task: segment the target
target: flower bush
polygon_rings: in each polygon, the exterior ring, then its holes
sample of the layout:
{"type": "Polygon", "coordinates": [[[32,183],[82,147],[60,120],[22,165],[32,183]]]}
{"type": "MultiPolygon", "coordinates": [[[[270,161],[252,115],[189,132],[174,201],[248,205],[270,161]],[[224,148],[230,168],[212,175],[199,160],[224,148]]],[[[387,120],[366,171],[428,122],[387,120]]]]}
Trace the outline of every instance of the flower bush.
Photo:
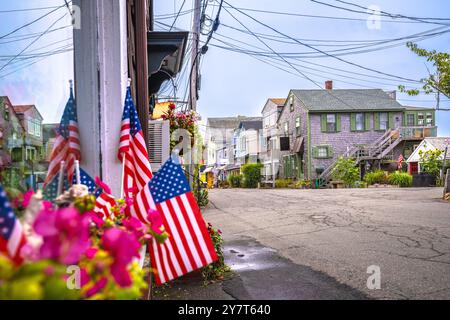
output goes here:
{"type": "Polygon", "coordinates": [[[366,173],[364,177],[364,181],[369,185],[378,184],[387,184],[389,180],[388,179],[388,173],[385,171],[381,170],[377,170],[375,171],[366,173]]]}
{"type": "Polygon", "coordinates": [[[211,237],[218,257],[217,261],[209,265],[205,266],[202,270],[202,274],[204,281],[205,285],[212,281],[219,280],[223,280],[223,277],[226,272],[230,271],[230,268],[225,264],[223,250],[223,242],[222,233],[220,229],[216,229],[208,222],[208,231],[211,237]]]}
{"type": "Polygon", "coordinates": [[[167,237],[159,212],[150,210],[148,216],[151,226],[144,225],[138,220],[125,214],[131,202],[127,199],[117,201],[117,205],[111,210],[116,213],[113,219],[105,219],[94,212],[95,197],[88,195],[75,198],[69,206],[55,207],[51,203],[43,201],[35,194],[30,201],[30,193],[11,201],[18,208],[25,207],[27,212],[38,205],[39,209],[31,224],[24,223],[24,230],[28,230],[28,242],[22,249],[21,253],[25,260],[23,264],[17,266],[7,258],[0,255],[0,299],[139,299],[147,285],[144,279],[146,270],[140,268],[138,261],[143,244],[153,237],[162,243],[167,237]]]}

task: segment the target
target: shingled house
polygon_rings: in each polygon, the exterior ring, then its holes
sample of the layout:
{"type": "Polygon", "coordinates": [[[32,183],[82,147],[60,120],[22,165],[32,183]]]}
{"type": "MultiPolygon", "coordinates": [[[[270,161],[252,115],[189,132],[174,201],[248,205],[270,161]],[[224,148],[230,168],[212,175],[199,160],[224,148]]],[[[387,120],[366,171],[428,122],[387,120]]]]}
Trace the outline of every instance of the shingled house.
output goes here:
{"type": "Polygon", "coordinates": [[[416,146],[426,137],[434,137],[438,134],[435,124],[435,113],[433,109],[403,106],[395,100],[395,92],[387,93],[380,89],[355,89],[333,90],[331,81],[326,81],[326,90],[291,90],[282,112],[278,120],[279,136],[289,138],[289,150],[281,153],[279,176],[287,178],[306,179],[320,178],[324,183],[330,179],[331,173],[339,156],[350,156],[356,159],[363,172],[368,169],[375,168],[386,168],[395,167],[394,163],[401,154],[406,158],[411,154],[416,146]]]}

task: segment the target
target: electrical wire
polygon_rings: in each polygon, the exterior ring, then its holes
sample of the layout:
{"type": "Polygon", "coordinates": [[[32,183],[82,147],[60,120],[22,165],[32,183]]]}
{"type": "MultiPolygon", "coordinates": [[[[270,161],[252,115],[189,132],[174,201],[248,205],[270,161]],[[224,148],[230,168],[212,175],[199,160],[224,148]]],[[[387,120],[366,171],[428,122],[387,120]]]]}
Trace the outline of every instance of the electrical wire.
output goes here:
{"type": "Polygon", "coordinates": [[[172,31],[173,28],[183,8],[186,2],[186,0],[183,0],[182,4],[176,16],[175,17],[175,18],[169,30],[169,32],[172,31]]]}

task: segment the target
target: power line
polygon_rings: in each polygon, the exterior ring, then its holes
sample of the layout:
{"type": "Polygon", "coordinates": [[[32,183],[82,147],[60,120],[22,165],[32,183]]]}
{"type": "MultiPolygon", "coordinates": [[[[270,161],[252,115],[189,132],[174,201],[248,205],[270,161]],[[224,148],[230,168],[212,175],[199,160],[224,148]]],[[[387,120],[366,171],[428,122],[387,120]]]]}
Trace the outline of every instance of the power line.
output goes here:
{"type": "Polygon", "coordinates": [[[60,9],[65,7],[65,4],[59,6],[43,15],[32,21],[21,26],[2,36],[0,36],[0,39],[3,39],[17,32],[18,31],[23,29],[39,21],[60,9]]]}
{"type": "Polygon", "coordinates": [[[0,71],[4,70],[8,65],[9,65],[17,58],[22,54],[35,43],[41,38],[55,25],[61,20],[66,17],[67,14],[64,14],[64,15],[55,21],[48,27],[44,33],[37,37],[22,50],[16,55],[13,57],[5,64],[1,67],[0,66],[0,71]]]}
{"type": "Polygon", "coordinates": [[[421,81],[416,80],[391,74],[357,64],[328,53],[320,49],[315,48],[315,47],[298,40],[266,24],[246,13],[235,8],[226,1],[223,1],[228,5],[232,7],[237,11],[242,14],[261,25],[262,25],[271,30],[302,45],[314,50],[327,56],[328,57],[333,58],[340,61],[353,66],[369,71],[402,80],[412,81],[411,82],[421,83],[421,81]]]}
{"type": "Polygon", "coordinates": [[[183,0],[182,4],[176,16],[175,17],[175,18],[169,30],[169,32],[173,30],[172,29],[174,26],[186,2],[186,0],[183,0]]]}
{"type": "Polygon", "coordinates": [[[0,14],[5,13],[11,13],[24,12],[35,11],[39,11],[51,9],[58,8],[58,6],[47,6],[49,7],[44,7],[30,8],[18,9],[4,10],[0,10],[0,14]]]}
{"type": "MultiPolygon", "coordinates": [[[[372,11],[372,13],[362,11],[343,7],[323,2],[316,0],[310,0],[310,1],[323,5],[330,7],[347,11],[356,13],[360,13],[368,15],[375,15],[388,17],[393,18],[400,18],[412,20],[417,21],[424,23],[442,25],[449,26],[449,24],[439,22],[427,21],[430,20],[438,20],[435,18],[428,18],[428,20],[422,19],[424,18],[411,17],[398,14],[390,14],[382,11],[378,12],[370,8],[362,7],[369,11],[372,11]]],[[[440,20],[450,20],[445,18],[440,18],[440,20]]],[[[341,2],[341,1],[336,0],[336,1],[341,2]]]]}

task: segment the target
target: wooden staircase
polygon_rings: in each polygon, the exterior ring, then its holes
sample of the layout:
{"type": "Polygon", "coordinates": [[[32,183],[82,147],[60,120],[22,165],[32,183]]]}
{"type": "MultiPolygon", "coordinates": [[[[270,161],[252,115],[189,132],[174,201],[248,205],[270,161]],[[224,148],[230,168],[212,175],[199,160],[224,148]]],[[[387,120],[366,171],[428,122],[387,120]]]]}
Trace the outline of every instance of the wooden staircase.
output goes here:
{"type": "MultiPolygon", "coordinates": [[[[400,130],[397,129],[393,130],[386,130],[385,134],[375,141],[375,142],[368,146],[363,147],[357,146],[354,147],[345,153],[341,155],[342,157],[353,158],[355,159],[357,164],[365,160],[380,160],[384,159],[389,158],[393,159],[392,152],[396,146],[404,140],[400,134],[400,130]]],[[[340,157],[338,157],[330,166],[325,169],[319,177],[320,183],[321,186],[325,186],[330,182],[332,173],[340,157]]]]}

